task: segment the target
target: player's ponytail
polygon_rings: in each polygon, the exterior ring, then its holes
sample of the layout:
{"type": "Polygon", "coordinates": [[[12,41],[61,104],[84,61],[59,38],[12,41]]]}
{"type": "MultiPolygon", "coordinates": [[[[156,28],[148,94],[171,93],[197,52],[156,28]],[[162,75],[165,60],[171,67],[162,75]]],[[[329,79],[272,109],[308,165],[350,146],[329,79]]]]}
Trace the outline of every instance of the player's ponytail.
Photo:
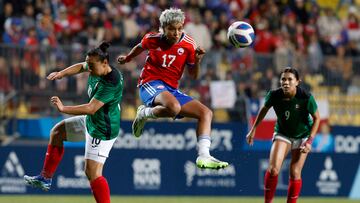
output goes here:
{"type": "Polygon", "coordinates": [[[102,51],[105,53],[106,53],[108,48],[110,47],[110,43],[106,42],[102,42],[99,46],[99,47],[101,50],[102,51]]]}
{"type": "Polygon", "coordinates": [[[106,58],[109,62],[109,55],[107,51],[107,50],[110,46],[110,43],[103,41],[105,42],[102,42],[99,46],[88,51],[87,54],[89,56],[98,56],[100,61],[104,61],[106,58]]]}

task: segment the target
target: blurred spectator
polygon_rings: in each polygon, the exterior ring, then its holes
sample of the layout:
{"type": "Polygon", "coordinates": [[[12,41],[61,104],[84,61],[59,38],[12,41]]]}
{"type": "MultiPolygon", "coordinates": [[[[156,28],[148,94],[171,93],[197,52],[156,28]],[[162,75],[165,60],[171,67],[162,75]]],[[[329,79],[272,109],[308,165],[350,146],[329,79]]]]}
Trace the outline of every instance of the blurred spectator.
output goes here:
{"type": "MultiPolygon", "coordinates": [[[[89,17],[87,22],[86,23],[86,24],[88,27],[89,36],[90,38],[87,45],[91,46],[95,46],[101,42],[103,40],[105,31],[104,28],[103,23],[101,20],[101,18],[100,9],[96,7],[92,7],[89,11],[89,17]]],[[[84,33],[86,38],[87,33],[84,33]]]]}
{"type": "Polygon", "coordinates": [[[335,13],[332,8],[324,8],[324,14],[320,16],[318,20],[317,21],[317,25],[319,33],[320,41],[322,48],[324,54],[328,55],[332,55],[336,54],[336,49],[340,44],[341,46],[341,36],[342,26],[340,21],[337,17],[335,13]]]}
{"type": "Polygon", "coordinates": [[[246,123],[248,120],[247,114],[248,98],[246,95],[245,91],[246,89],[246,83],[244,82],[238,82],[237,85],[236,94],[236,98],[234,106],[232,109],[228,109],[227,111],[229,115],[230,120],[233,121],[238,121],[246,123]]]}
{"type": "Polygon", "coordinates": [[[277,36],[275,39],[275,47],[274,62],[274,66],[276,70],[276,73],[280,73],[280,72],[283,67],[292,66],[293,64],[293,60],[295,53],[295,49],[294,45],[291,41],[289,33],[285,32],[280,32],[280,30],[277,30],[277,36]]]}
{"type": "Polygon", "coordinates": [[[307,49],[308,57],[307,64],[309,68],[310,73],[318,73],[321,65],[323,61],[323,56],[320,45],[318,41],[317,35],[314,33],[307,37],[309,37],[309,43],[307,49]]]}
{"type": "Polygon", "coordinates": [[[186,32],[188,34],[194,39],[197,45],[205,49],[205,50],[209,50],[212,46],[212,41],[209,30],[206,25],[202,22],[202,18],[198,10],[197,12],[193,12],[191,13],[193,21],[189,22],[185,25],[184,29],[186,32]]]}
{"type": "Polygon", "coordinates": [[[34,8],[32,4],[28,3],[29,4],[26,4],[24,13],[21,18],[22,24],[23,27],[25,31],[29,30],[30,28],[34,28],[36,25],[35,16],[35,12],[34,8]]]}
{"type": "Polygon", "coordinates": [[[139,38],[138,34],[140,30],[140,28],[138,24],[137,24],[135,20],[135,16],[131,15],[130,15],[126,17],[125,17],[124,21],[125,33],[125,44],[126,42],[129,47],[136,45],[134,44],[139,41],[138,38],[139,38]]]}
{"type": "Polygon", "coordinates": [[[53,47],[57,45],[57,42],[54,30],[55,30],[50,8],[45,8],[42,13],[37,15],[37,32],[39,41],[41,45],[45,46],[49,46],[53,47]]]}
{"type": "Polygon", "coordinates": [[[229,43],[227,37],[227,32],[229,24],[229,20],[227,14],[225,13],[220,13],[220,14],[217,21],[215,21],[216,23],[212,26],[214,26],[213,28],[214,42],[216,45],[217,46],[221,47],[225,47],[229,45],[229,43]]]}
{"type": "Polygon", "coordinates": [[[113,29],[112,27],[113,36],[112,45],[118,46],[124,44],[125,40],[125,31],[123,15],[121,12],[116,12],[116,13],[113,17],[113,29]]]}
{"type": "Polygon", "coordinates": [[[313,148],[311,149],[315,152],[334,152],[334,148],[335,142],[333,135],[331,134],[330,127],[327,123],[322,123],[321,128],[320,126],[320,131],[315,137],[312,146],[313,148]]]}
{"type": "Polygon", "coordinates": [[[1,5],[3,9],[4,10],[0,11],[0,33],[4,33],[5,29],[4,31],[5,23],[6,19],[10,19],[8,18],[12,17],[13,13],[13,5],[10,3],[9,2],[2,4],[3,2],[1,1],[0,7],[1,5]]]}
{"type": "Polygon", "coordinates": [[[295,0],[295,4],[292,9],[297,17],[298,21],[302,22],[300,23],[303,24],[307,24],[308,22],[309,14],[306,10],[305,5],[306,1],[304,0],[295,0]]]}
{"type": "Polygon", "coordinates": [[[5,31],[2,35],[3,42],[7,44],[22,44],[24,43],[24,39],[25,37],[23,33],[23,29],[21,23],[21,19],[16,17],[9,17],[11,18],[7,18],[4,25],[5,29],[5,31]]]}
{"type": "Polygon", "coordinates": [[[353,41],[360,42],[360,25],[359,12],[357,8],[355,7],[350,7],[348,12],[348,16],[346,22],[345,20],[345,25],[348,31],[349,39],[351,41],[353,41]]]}
{"type": "Polygon", "coordinates": [[[265,75],[262,76],[259,80],[259,88],[264,91],[266,92],[272,89],[277,89],[275,88],[279,87],[279,82],[274,72],[273,68],[270,67],[266,69],[265,75]]]}

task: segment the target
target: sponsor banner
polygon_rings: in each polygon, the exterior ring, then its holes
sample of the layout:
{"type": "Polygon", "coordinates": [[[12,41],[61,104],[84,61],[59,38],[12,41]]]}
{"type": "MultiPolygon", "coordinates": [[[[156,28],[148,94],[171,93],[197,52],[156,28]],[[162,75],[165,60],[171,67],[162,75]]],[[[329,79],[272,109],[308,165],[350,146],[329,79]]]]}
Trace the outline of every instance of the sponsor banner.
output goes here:
{"type": "Polygon", "coordinates": [[[360,152],[360,127],[346,126],[333,126],[332,129],[332,133],[335,137],[335,152],[338,153],[359,154],[360,152]]]}
{"type": "Polygon", "coordinates": [[[24,183],[22,178],[24,175],[24,169],[17,155],[14,151],[9,151],[2,165],[0,181],[0,192],[3,193],[26,193],[27,189],[24,183]]]}
{"type": "MultiPolygon", "coordinates": [[[[263,196],[263,177],[268,165],[269,152],[257,151],[252,152],[243,150],[242,146],[247,129],[246,125],[236,124],[214,124],[212,137],[215,147],[211,152],[214,157],[230,162],[229,168],[218,170],[203,170],[196,167],[195,162],[197,154],[196,149],[196,140],[192,139],[196,127],[195,123],[163,122],[148,123],[143,138],[133,138],[130,134],[131,122],[122,122],[122,135],[118,139],[104,167],[104,175],[109,182],[112,194],[117,195],[216,195],[239,196],[263,196]]],[[[40,190],[25,186],[22,178],[24,174],[31,175],[37,175],[41,170],[47,146],[8,146],[0,148],[1,155],[0,160],[0,192],[6,194],[90,194],[90,187],[84,172],[83,147],[66,147],[65,154],[53,179],[52,189],[46,193],[40,190]]],[[[347,196],[351,194],[355,199],[359,187],[355,181],[359,179],[357,174],[359,170],[359,154],[339,153],[311,153],[308,158],[302,173],[303,181],[302,196],[347,196]]],[[[281,169],[277,189],[277,195],[286,195],[287,191],[290,160],[288,156],[281,169]]]]}
{"type": "MultiPolygon", "coordinates": [[[[131,122],[122,122],[120,135],[114,145],[114,149],[145,150],[161,150],[192,151],[196,149],[197,140],[196,135],[196,123],[172,122],[148,122],[144,129],[141,139],[135,139],[131,132],[131,122]]],[[[233,151],[234,145],[243,140],[241,137],[247,132],[247,127],[245,124],[237,123],[229,123],[225,124],[213,124],[211,134],[212,142],[211,149],[215,149],[221,151],[233,151]]]]}

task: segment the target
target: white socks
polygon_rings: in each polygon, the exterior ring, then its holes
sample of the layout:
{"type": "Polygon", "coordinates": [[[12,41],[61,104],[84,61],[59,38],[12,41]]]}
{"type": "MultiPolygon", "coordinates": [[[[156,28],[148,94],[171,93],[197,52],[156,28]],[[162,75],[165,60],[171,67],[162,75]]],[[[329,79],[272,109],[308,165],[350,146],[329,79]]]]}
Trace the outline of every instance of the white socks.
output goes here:
{"type": "Polygon", "coordinates": [[[202,135],[198,136],[198,145],[197,143],[198,151],[198,155],[201,156],[210,156],[210,151],[209,153],[211,143],[211,139],[210,136],[206,135],[202,135]]]}
{"type": "Polygon", "coordinates": [[[146,118],[157,118],[153,113],[153,108],[151,107],[146,107],[142,110],[141,115],[141,117],[146,118]]]}

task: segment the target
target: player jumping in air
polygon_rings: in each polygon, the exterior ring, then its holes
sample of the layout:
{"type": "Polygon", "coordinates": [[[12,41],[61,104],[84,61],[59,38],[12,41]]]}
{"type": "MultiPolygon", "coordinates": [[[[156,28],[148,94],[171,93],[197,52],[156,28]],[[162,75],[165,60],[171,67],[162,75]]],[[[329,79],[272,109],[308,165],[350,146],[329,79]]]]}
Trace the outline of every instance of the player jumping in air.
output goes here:
{"type": "Polygon", "coordinates": [[[248,144],[253,145],[256,128],[261,122],[271,107],[273,107],[277,116],[277,121],[275,127],[272,147],[270,153],[269,166],[266,172],[264,180],[264,189],[265,203],[272,203],[275,194],[278,178],[278,174],[283,162],[289,151],[291,151],[291,160],[287,203],[296,203],[300,193],[302,185],[301,172],[308,154],[311,150],[311,145],[318,128],[320,121],[320,117],[314,97],[310,94],[306,92],[298,86],[300,82],[299,75],[296,69],[292,68],[286,68],[281,72],[280,80],[281,88],[269,92],[266,96],[264,105],[260,110],[254,123],[250,131],[246,137],[248,144]]]}
{"type": "Polygon", "coordinates": [[[217,169],[227,167],[228,163],[219,160],[211,156],[209,152],[211,141],[210,135],[211,131],[212,111],[207,107],[198,101],[183,93],[178,88],[178,83],[187,64],[189,74],[195,79],[198,77],[201,59],[206,52],[201,48],[196,46],[195,41],[183,31],[185,17],[183,12],[179,9],[170,8],[163,11],[159,18],[160,24],[160,33],[149,33],[144,36],[141,42],[137,45],[126,55],[120,55],[117,61],[121,64],[127,63],[144,51],[148,52],[147,58],[138,81],[138,85],[140,90],[140,96],[145,105],[138,106],[137,114],[132,127],[133,135],[137,137],[141,136],[146,120],[150,118],[169,117],[178,118],[182,116],[187,117],[198,119],[197,133],[198,143],[198,156],[196,160],[197,166],[201,168],[217,169]]]}
{"type": "Polygon", "coordinates": [[[52,104],[57,107],[58,111],[66,114],[79,115],[64,120],[56,124],[51,131],[49,143],[46,154],[42,171],[39,176],[31,176],[25,175],[24,178],[27,184],[42,189],[46,191],[50,189],[52,178],[63,156],[64,150],[63,142],[66,141],[76,142],[86,140],[85,149],[85,173],[89,180],[92,191],[97,203],[110,203],[110,190],[106,178],[102,176],[103,166],[116,139],[119,133],[120,125],[120,108],[119,104],[122,100],[123,82],[122,75],[114,68],[109,65],[109,55],[106,50],[110,45],[104,41],[100,46],[89,51],[86,58],[85,62],[75,64],[59,72],[54,72],[48,75],[47,79],[52,80],[60,79],[63,77],[73,75],[84,72],[90,72],[88,80],[88,86],[87,90],[89,98],[89,102],[85,104],[73,106],[64,106],[59,98],[55,96],[51,98],[52,104]]]}

